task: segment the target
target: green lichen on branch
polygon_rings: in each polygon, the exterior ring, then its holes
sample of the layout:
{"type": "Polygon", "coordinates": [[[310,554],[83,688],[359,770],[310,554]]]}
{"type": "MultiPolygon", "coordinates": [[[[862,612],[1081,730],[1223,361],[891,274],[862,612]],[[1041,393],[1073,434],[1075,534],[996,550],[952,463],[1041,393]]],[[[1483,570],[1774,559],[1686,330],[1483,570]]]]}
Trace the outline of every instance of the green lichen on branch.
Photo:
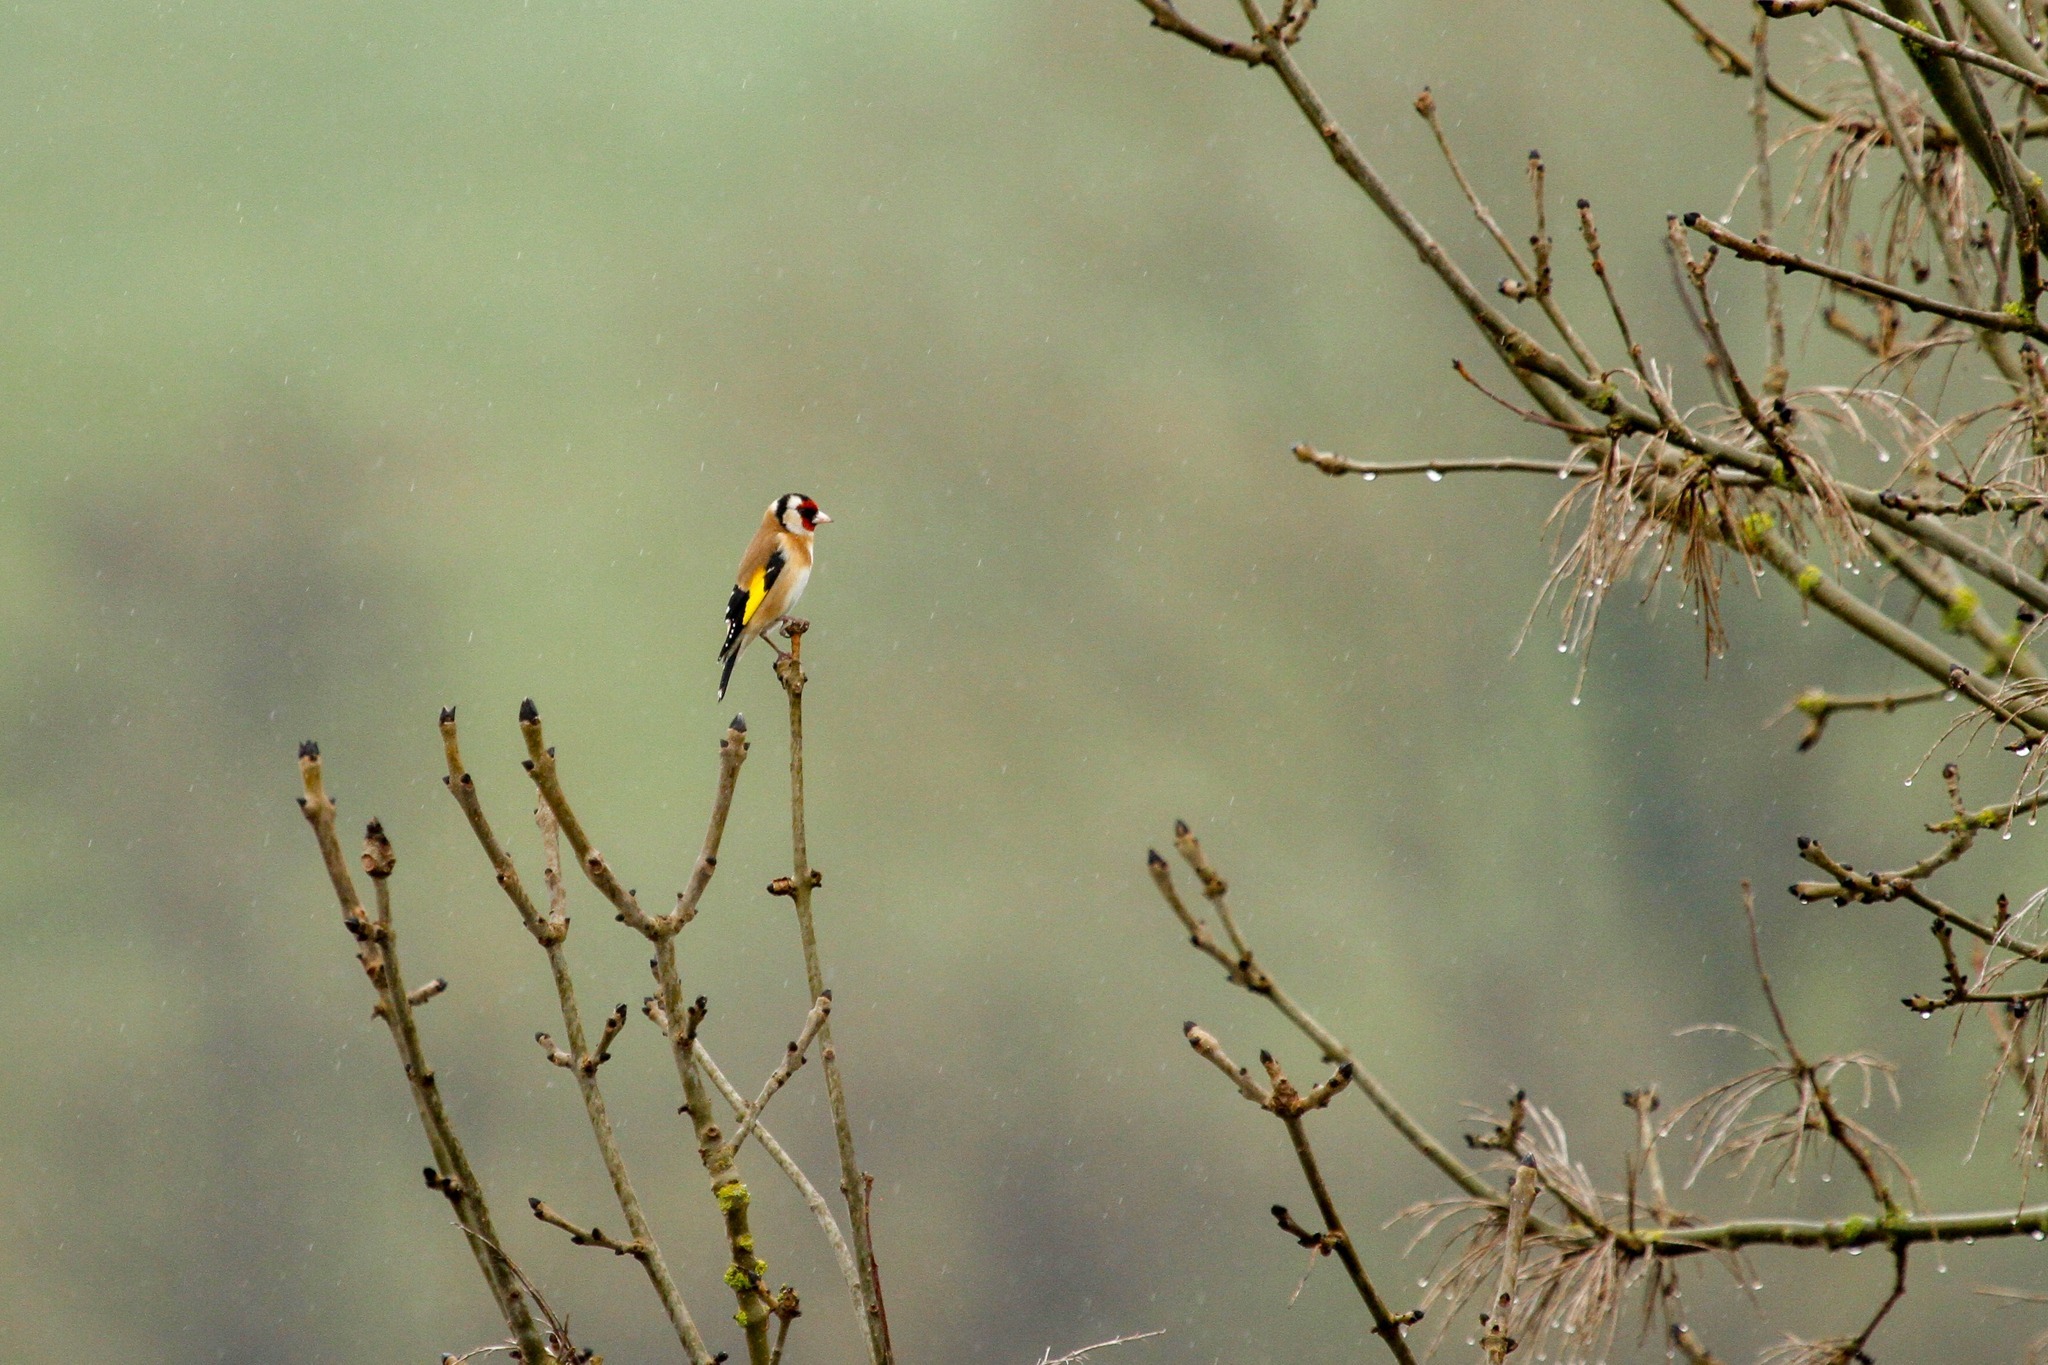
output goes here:
{"type": "Polygon", "coordinates": [[[1944,627],[1952,633],[1961,633],[1966,630],[1981,605],[1981,599],[1977,592],[1965,584],[1956,588],[1942,612],[1941,620],[1944,627]]]}

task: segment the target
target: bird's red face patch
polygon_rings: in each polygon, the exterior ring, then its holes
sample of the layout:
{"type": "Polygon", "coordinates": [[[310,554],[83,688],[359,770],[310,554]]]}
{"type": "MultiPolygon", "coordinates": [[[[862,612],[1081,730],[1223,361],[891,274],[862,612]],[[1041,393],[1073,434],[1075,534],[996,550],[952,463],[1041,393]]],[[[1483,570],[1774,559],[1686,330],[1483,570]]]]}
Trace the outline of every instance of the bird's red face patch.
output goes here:
{"type": "Polygon", "coordinates": [[[830,521],[830,517],[823,513],[815,501],[805,498],[796,509],[806,530],[814,530],[818,524],[830,521]]]}

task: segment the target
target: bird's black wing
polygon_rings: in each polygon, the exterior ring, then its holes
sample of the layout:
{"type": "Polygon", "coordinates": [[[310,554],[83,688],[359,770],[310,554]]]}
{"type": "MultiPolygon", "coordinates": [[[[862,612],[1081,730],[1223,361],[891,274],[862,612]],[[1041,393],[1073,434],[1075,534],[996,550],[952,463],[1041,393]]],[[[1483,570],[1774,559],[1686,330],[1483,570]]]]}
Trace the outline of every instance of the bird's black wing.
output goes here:
{"type": "Polygon", "coordinates": [[[763,566],[752,575],[749,581],[736,585],[729,599],[726,615],[727,630],[717,657],[723,658],[735,652],[741,632],[750,621],[785,567],[786,558],[779,545],[768,557],[763,566]]]}

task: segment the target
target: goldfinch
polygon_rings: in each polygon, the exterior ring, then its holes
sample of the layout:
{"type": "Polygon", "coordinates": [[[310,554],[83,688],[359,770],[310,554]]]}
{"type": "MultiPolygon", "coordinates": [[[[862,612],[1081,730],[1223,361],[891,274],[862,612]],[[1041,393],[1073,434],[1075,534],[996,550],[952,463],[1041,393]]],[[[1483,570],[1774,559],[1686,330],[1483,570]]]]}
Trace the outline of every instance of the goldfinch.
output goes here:
{"type": "MultiPolygon", "coordinates": [[[[718,656],[724,664],[717,695],[723,700],[739,654],[752,640],[761,638],[797,604],[813,568],[813,538],[816,527],[832,520],[808,494],[787,493],[771,504],[742,558],[726,612],[726,632],[718,656]]],[[[785,653],[770,639],[769,644],[780,657],[785,653]]]]}

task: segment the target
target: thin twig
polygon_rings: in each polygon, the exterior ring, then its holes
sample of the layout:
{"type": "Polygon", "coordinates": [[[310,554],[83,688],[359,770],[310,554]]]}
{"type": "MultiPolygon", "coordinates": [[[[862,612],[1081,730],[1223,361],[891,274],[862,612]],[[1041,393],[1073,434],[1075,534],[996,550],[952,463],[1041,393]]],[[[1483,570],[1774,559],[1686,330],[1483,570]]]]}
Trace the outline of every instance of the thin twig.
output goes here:
{"type": "Polygon", "coordinates": [[[1848,1154],[1858,1168],[1889,1221],[1903,1213],[1869,1151],[1853,1129],[1842,1118],[1816,1067],[1800,1052],[1775,994],[1761,948],[1752,890],[1748,881],[1743,881],[1741,891],[1754,967],[1777,1031],[1799,1084],[1811,1091],[1825,1121],[1829,1137],[1848,1154]]]}
{"type": "Polygon", "coordinates": [[[1918,293],[1879,278],[1866,275],[1741,236],[1696,211],[1683,215],[1685,225],[1744,259],[1780,269],[1811,274],[1858,293],[1899,303],[1913,310],[1958,321],[1982,330],[2017,333],[2048,341],[2048,332],[2026,311],[1998,312],[1957,304],[1931,295],[1918,293]]]}
{"type": "Polygon", "coordinates": [[[1051,1348],[1045,1349],[1037,1365],[1078,1365],[1094,1352],[1139,1341],[1156,1338],[1165,1335],[1164,1328],[1152,1331],[1124,1334],[1080,1348],[1057,1357],[1052,1357],[1051,1348]]]}
{"type": "MultiPolygon", "coordinates": [[[[1534,269],[1525,261],[1470,182],[1458,160],[1439,119],[1434,94],[1425,87],[1413,106],[1429,127],[1453,177],[1473,213],[1507,258],[1519,278],[1501,283],[1501,292],[1510,297],[1533,297],[1563,341],[1587,373],[1598,373],[1599,364],[1554,299],[1548,262],[1549,242],[1540,222],[1543,204],[1539,188],[1536,201],[1540,224],[1532,242],[1538,258],[1534,269]]],[[[1541,160],[1532,151],[1530,161],[1535,175],[1540,176],[1541,160]]]]}
{"type": "MultiPolygon", "coordinates": [[[[1686,24],[1717,66],[1730,75],[1742,79],[1751,79],[1752,69],[1749,59],[1694,15],[1681,0],[1665,0],[1666,5],[1686,24]]],[[[1815,123],[1828,124],[1836,117],[1830,110],[1798,94],[1766,74],[1766,85],[1773,96],[1815,123]]]]}
{"type": "MultiPolygon", "coordinates": [[[[1189,932],[1190,943],[1223,966],[1231,982],[1265,999],[1319,1048],[1326,1059],[1354,1066],[1354,1083],[1403,1139],[1466,1194],[1482,1200],[1497,1200],[1497,1191],[1416,1121],[1357,1059],[1353,1051],[1306,1012],[1257,961],[1249,951],[1235,958],[1215,943],[1202,922],[1182,902],[1165,859],[1155,851],[1148,854],[1148,869],[1166,904],[1189,932]]],[[[1175,844],[1192,865],[1201,852],[1185,822],[1177,822],[1175,844]]]]}
{"type": "Polygon", "coordinates": [[[552,1359],[494,1229],[482,1184],[469,1162],[442,1097],[436,1074],[427,1062],[400,967],[388,885],[396,860],[381,824],[373,820],[366,831],[364,866],[372,879],[379,911],[374,921],[363,907],[336,832],[336,803],[326,792],[319,746],[310,740],[298,749],[303,793],[298,802],[311,828],[341,910],[345,927],[358,943],[357,959],[380,997],[381,1016],[391,1033],[436,1165],[425,1168],[426,1183],[448,1200],[510,1334],[528,1361],[540,1362],[552,1359]]]}
{"type": "Polygon", "coordinates": [[[1879,7],[1860,0],[1757,0],[1759,10],[1768,17],[1780,18],[1821,13],[1830,8],[1839,8],[1895,33],[1930,52],[1994,72],[2024,86],[2038,95],[2048,95],[2048,76],[2038,75],[1998,56],[1953,39],[1943,37],[1896,18],[1879,7]]]}
{"type": "Polygon", "coordinates": [[[1184,18],[1170,0],[1140,0],[1151,15],[1153,26],[1187,40],[1216,55],[1256,67],[1264,61],[1263,52],[1255,45],[1217,36],[1184,18]]]}
{"type": "MultiPolygon", "coordinates": [[[[866,1319],[867,1312],[854,1255],[825,1197],[769,1130],[757,1121],[749,1133],[790,1181],[813,1215],[834,1255],[849,1293],[857,1320],[866,1319]]],[[[749,1106],[747,1100],[729,1081],[699,1040],[692,1040],[693,1055],[736,1116],[743,1115],[749,1106]]]]}
{"type": "MultiPolygon", "coordinates": [[[[494,869],[499,883],[527,929],[546,954],[568,1042],[568,1068],[574,1073],[592,1135],[642,1266],[686,1354],[694,1362],[707,1363],[715,1359],[692,1316],[650,1226],[624,1160],[596,1073],[627,1015],[623,1004],[608,1018],[599,1047],[590,1049],[564,944],[570,927],[560,863],[560,823],[554,806],[542,800],[534,811],[543,846],[543,879],[549,894],[550,909],[542,914],[526,890],[513,860],[498,840],[482,808],[475,781],[461,760],[455,707],[442,710],[440,726],[448,772],[444,779],[494,869]]],[[[545,1220],[541,1203],[534,1201],[534,1212],[545,1220]]]]}
{"type": "MultiPolygon", "coordinates": [[[[870,1233],[867,1181],[858,1161],[848,1105],[828,1020],[821,1021],[818,1033],[829,1108],[832,1116],[862,1294],[868,1309],[863,1321],[873,1365],[891,1365],[893,1358],[885,1305],[881,1296],[878,1265],[870,1233]]],[[[793,872],[787,892],[795,911],[811,998],[828,995],[811,904],[812,892],[821,880],[813,870],[808,857],[804,775],[803,694],[808,680],[801,663],[801,644],[808,625],[792,619],[784,628],[792,649],[777,662],[775,672],[788,697],[790,724],[791,817],[793,872]]]]}
{"type": "Polygon", "coordinates": [[[1298,460],[1332,476],[1361,475],[1369,481],[1378,477],[1423,474],[1434,480],[1446,474],[1469,472],[1523,472],[1545,474],[1561,479],[1590,476],[1598,473],[1597,465],[1585,462],[1514,458],[1510,457],[1394,462],[1364,462],[1347,459],[1302,443],[1293,447],[1292,452],[1298,460]]]}
{"type": "Polygon", "coordinates": [[[769,1076],[757,1098],[746,1107],[741,1121],[727,1140],[727,1144],[735,1154],[756,1126],[760,1116],[771,1099],[804,1063],[809,1046],[825,1023],[830,1011],[831,1001],[829,990],[815,1002],[798,1037],[788,1045],[784,1059],[769,1076]]]}
{"type": "MultiPolygon", "coordinates": [[[[1768,38],[1770,30],[1769,20],[1760,13],[1753,31],[1753,97],[1751,109],[1754,137],[1754,168],[1760,224],[1757,241],[1769,245],[1776,232],[1776,206],[1771,173],[1771,158],[1768,38]]],[[[1775,398],[1783,396],[1789,379],[1785,361],[1785,330],[1780,281],[1777,276],[1765,271],[1764,278],[1766,337],[1766,363],[1762,389],[1767,396],[1775,398]]]]}
{"type": "Polygon", "coordinates": [[[1918,634],[1858,599],[1812,562],[1802,562],[1780,532],[1769,530],[1750,536],[1751,545],[1761,559],[1782,575],[1800,594],[1824,608],[1851,627],[1947,687],[1966,695],[1993,714],[2028,735],[2048,734],[2048,711],[2033,706],[2021,711],[2007,704],[1972,670],[1918,634]]]}
{"type": "Polygon", "coordinates": [[[1414,1313],[1395,1314],[1390,1310],[1369,1277],[1340,1216],[1312,1148],[1300,1113],[1281,1113],[1281,1119],[1332,1243],[1332,1250],[1345,1269],[1373,1321],[1373,1331],[1400,1365],[1415,1365],[1415,1358],[1403,1331],[1417,1319],[1414,1313]]]}
{"type": "Polygon", "coordinates": [[[1835,714],[1845,712],[1869,712],[1888,714],[1900,708],[1940,700],[1950,695],[1946,685],[1901,692],[1877,694],[1830,694],[1819,688],[1811,688],[1801,693],[1781,715],[1796,711],[1808,718],[1808,725],[1797,746],[1800,751],[1811,750],[1820,739],[1827,723],[1835,714]]]}
{"type": "Polygon", "coordinates": [[[1404,1329],[1419,1319],[1419,1313],[1394,1314],[1377,1291],[1345,1229],[1306,1132],[1304,1115],[1324,1107],[1355,1079],[1356,1068],[1347,1061],[1330,1078],[1304,1094],[1296,1089],[1271,1053],[1260,1054],[1269,1082],[1263,1087],[1229,1058],[1213,1035],[1190,1020],[1183,1031],[1192,1048],[1223,1072],[1247,1100],[1281,1119],[1323,1221],[1325,1232],[1306,1235],[1295,1227],[1283,1207],[1275,1206],[1274,1212],[1283,1227],[1305,1244],[1338,1256],[1373,1321],[1373,1331],[1401,1365],[1415,1365],[1415,1359],[1405,1339],[1404,1329]]]}
{"type": "Polygon", "coordinates": [[[707,1006],[702,996],[686,1010],[674,942],[692,914],[712,871],[740,766],[748,750],[743,718],[736,717],[720,743],[720,774],[706,838],[691,892],[686,892],[674,913],[654,918],[640,909],[636,892],[624,885],[594,845],[570,804],[559,775],[555,751],[546,742],[538,708],[530,697],[520,706],[519,725],[529,755],[524,765],[535,783],[551,821],[569,841],[588,879],[616,908],[620,919],[652,943],[657,994],[643,1001],[643,1010],[668,1039],[696,1136],[698,1153],[719,1211],[731,1257],[725,1279],[737,1302],[735,1317],[745,1336],[751,1365],[767,1365],[773,1349],[768,1333],[774,1307],[761,1277],[766,1265],[757,1253],[750,1220],[750,1193],[733,1169],[733,1152],[723,1144],[691,1047],[707,1006]]]}

